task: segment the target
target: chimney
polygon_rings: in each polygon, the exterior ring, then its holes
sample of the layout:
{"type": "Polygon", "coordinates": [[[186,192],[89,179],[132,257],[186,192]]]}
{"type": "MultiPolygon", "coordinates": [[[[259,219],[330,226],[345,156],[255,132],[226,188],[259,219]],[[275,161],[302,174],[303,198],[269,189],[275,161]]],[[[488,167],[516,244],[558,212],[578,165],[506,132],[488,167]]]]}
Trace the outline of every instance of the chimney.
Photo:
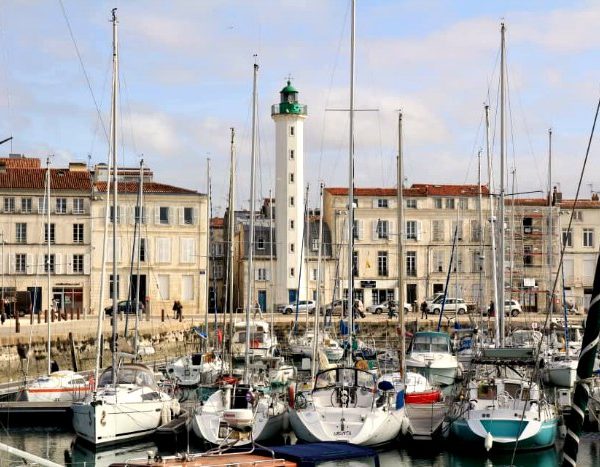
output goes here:
{"type": "Polygon", "coordinates": [[[562,202],[562,193],[558,191],[556,186],[555,185],[553,190],[552,197],[552,204],[553,206],[562,202]]]}
{"type": "Polygon", "coordinates": [[[594,192],[592,194],[591,200],[594,201],[599,201],[600,199],[598,193],[594,192]]]}

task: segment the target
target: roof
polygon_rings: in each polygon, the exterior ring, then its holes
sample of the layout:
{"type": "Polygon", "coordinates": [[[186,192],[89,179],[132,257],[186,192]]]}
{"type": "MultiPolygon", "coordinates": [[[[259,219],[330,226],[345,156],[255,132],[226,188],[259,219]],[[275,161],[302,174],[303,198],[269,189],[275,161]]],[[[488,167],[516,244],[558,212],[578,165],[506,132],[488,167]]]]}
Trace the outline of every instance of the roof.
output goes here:
{"type": "MultiPolygon", "coordinates": [[[[558,205],[563,209],[573,209],[574,204],[576,209],[600,209],[600,201],[595,200],[581,199],[576,201],[571,199],[572,200],[562,200],[558,205]]],[[[548,200],[545,198],[518,198],[513,201],[516,206],[535,207],[548,207],[548,200]]],[[[505,199],[505,205],[512,205],[513,200],[509,199],[505,199]]]]}
{"type": "MultiPolygon", "coordinates": [[[[413,197],[438,196],[456,196],[460,197],[469,196],[478,196],[479,192],[479,185],[462,185],[414,184],[411,187],[402,189],[404,196],[413,197]]],[[[354,188],[354,196],[397,196],[397,188],[354,188]]],[[[335,196],[339,196],[348,195],[348,188],[331,187],[333,188],[326,188],[326,191],[335,196]]],[[[481,187],[482,195],[488,195],[489,193],[487,186],[483,185],[481,187]]]]}
{"type": "MultiPolygon", "coordinates": [[[[143,193],[157,193],[180,194],[197,194],[197,191],[154,182],[147,182],[143,184],[143,193]]],[[[139,182],[118,182],[118,193],[137,193],[139,189],[139,182]]],[[[103,181],[95,182],[95,189],[100,192],[106,192],[107,182],[103,181]]]]}
{"type": "Polygon", "coordinates": [[[291,85],[291,81],[289,80],[288,79],[287,84],[281,91],[281,93],[289,94],[292,93],[298,93],[298,91],[291,85]]]}
{"type": "MultiPolygon", "coordinates": [[[[38,168],[8,168],[4,171],[0,170],[0,189],[31,190],[44,190],[46,178],[46,169],[38,168]]],[[[89,172],[80,170],[72,171],[68,169],[50,169],[50,186],[51,190],[63,190],[90,191],[92,186],[91,178],[89,172]]]]}
{"type": "Polygon", "coordinates": [[[4,157],[0,159],[0,166],[3,166],[7,168],[41,168],[40,158],[15,157],[4,157]]]}
{"type": "Polygon", "coordinates": [[[222,217],[218,217],[214,218],[211,218],[210,225],[211,228],[223,228],[224,226],[224,218],[222,217]]]}

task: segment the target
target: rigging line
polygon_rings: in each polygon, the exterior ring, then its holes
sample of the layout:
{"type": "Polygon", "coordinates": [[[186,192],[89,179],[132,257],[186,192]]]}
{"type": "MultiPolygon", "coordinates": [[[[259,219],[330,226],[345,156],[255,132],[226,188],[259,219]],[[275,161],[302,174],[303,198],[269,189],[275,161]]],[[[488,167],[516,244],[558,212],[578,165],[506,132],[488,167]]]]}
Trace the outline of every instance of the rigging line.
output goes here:
{"type": "Polygon", "coordinates": [[[93,101],[106,138],[107,142],[110,140],[106,126],[102,117],[99,105],[93,91],[90,80],[81,56],[75,37],[72,30],[71,25],[69,20],[62,0],[58,0],[66,23],[69,31],[70,36],[74,46],[77,56],[89,90],[91,96],[93,101]]]}
{"type": "MultiPolygon", "coordinates": [[[[103,99],[108,81],[108,77],[111,75],[110,71],[112,67],[112,60],[107,61],[107,68],[104,74],[105,78],[102,87],[101,98],[100,105],[102,106],[104,102],[103,99]]],[[[92,137],[91,145],[89,153],[90,155],[94,153],[94,149],[96,141],[96,138],[101,121],[97,114],[95,121],[94,129],[92,137]]]]}
{"type": "Polygon", "coordinates": [[[485,113],[486,112],[482,112],[480,118],[479,125],[474,139],[473,144],[471,151],[471,157],[468,164],[464,179],[463,180],[463,184],[466,184],[467,180],[468,180],[473,162],[478,156],[476,149],[477,145],[479,141],[480,133],[481,132],[481,136],[483,139],[483,133],[481,131],[483,124],[485,113]]]}
{"type": "MultiPolygon", "coordinates": [[[[134,128],[133,121],[134,121],[131,109],[131,102],[130,95],[126,80],[125,75],[123,71],[123,67],[120,66],[119,70],[120,72],[120,78],[124,86],[119,85],[120,99],[121,103],[125,102],[126,108],[126,112],[129,118],[128,121],[128,127],[130,135],[133,154],[139,154],[136,145],[136,141],[134,135],[134,128]],[[123,96],[124,93],[125,99],[123,96]]],[[[120,134],[125,135],[123,127],[125,120],[121,118],[122,133],[120,134]]],[[[120,58],[121,63],[124,61],[120,58]]],[[[124,140],[123,142],[123,150],[124,148],[124,140]]],[[[124,155],[124,150],[122,152],[124,155]]]]}
{"type": "MultiPolygon", "coordinates": [[[[348,2],[344,17],[342,23],[342,27],[339,35],[339,39],[337,49],[333,63],[332,69],[330,75],[330,80],[327,94],[325,99],[326,107],[328,106],[336,70],[341,53],[342,41],[344,37],[344,33],[348,19],[349,12],[351,7],[350,2],[348,2]]],[[[317,177],[320,181],[322,178],[322,161],[323,157],[326,120],[326,112],[324,108],[321,129],[321,141],[317,177]]]]}
{"type": "MultiPolygon", "coordinates": [[[[9,49],[6,45],[5,26],[4,17],[0,12],[0,40],[3,47],[2,48],[3,50],[2,57],[4,64],[3,70],[4,78],[6,85],[6,97],[8,120],[8,125],[10,134],[12,135],[13,119],[12,115],[11,98],[9,83],[10,82],[9,69],[10,71],[9,62],[9,49]]],[[[12,139],[11,141],[11,153],[12,151],[12,139]]]]}

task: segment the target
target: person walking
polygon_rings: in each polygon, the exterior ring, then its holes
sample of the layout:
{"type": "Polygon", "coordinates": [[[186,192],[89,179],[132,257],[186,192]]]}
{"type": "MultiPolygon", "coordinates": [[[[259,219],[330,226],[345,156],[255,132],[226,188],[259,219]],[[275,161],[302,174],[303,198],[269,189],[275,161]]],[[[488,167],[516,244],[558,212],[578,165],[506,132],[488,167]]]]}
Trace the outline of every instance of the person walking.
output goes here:
{"type": "Polygon", "coordinates": [[[259,302],[256,299],[254,306],[254,312],[253,319],[256,319],[257,313],[262,321],[263,317],[262,310],[259,302]]]}
{"type": "Polygon", "coordinates": [[[488,316],[490,317],[494,317],[495,315],[495,310],[494,301],[492,300],[491,299],[488,311],[488,316]]]}
{"type": "Polygon", "coordinates": [[[427,303],[424,299],[420,306],[421,314],[421,319],[427,319],[427,303]]]}
{"type": "Polygon", "coordinates": [[[183,308],[181,303],[179,300],[175,300],[173,307],[173,309],[175,312],[175,319],[182,321],[182,308],[183,308]]]}

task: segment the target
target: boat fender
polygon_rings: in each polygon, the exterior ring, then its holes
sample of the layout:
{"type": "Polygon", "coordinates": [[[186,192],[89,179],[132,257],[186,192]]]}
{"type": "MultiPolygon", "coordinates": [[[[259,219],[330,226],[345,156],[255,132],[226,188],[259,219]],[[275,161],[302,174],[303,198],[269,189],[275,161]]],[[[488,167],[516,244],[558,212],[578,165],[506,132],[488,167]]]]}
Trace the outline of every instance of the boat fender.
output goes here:
{"type": "Polygon", "coordinates": [[[411,430],[410,422],[408,418],[407,416],[403,417],[401,427],[401,431],[403,435],[407,435],[411,430]]]}
{"type": "Polygon", "coordinates": [[[567,429],[566,425],[562,424],[559,427],[559,435],[561,439],[563,439],[565,438],[567,433],[567,429]]]}
{"type": "Polygon", "coordinates": [[[488,432],[485,438],[484,446],[486,450],[486,451],[490,451],[493,445],[493,438],[492,434],[488,432]]]}
{"type": "Polygon", "coordinates": [[[181,412],[181,407],[179,401],[174,399],[174,400],[171,401],[171,413],[173,417],[174,417],[178,416],[181,412]]]}
{"type": "Polygon", "coordinates": [[[164,425],[170,422],[171,420],[171,411],[169,406],[167,403],[163,403],[160,414],[160,425],[164,425]]]}
{"type": "Polygon", "coordinates": [[[288,388],[288,401],[289,407],[293,409],[295,404],[295,390],[293,385],[290,385],[288,388]]]}

